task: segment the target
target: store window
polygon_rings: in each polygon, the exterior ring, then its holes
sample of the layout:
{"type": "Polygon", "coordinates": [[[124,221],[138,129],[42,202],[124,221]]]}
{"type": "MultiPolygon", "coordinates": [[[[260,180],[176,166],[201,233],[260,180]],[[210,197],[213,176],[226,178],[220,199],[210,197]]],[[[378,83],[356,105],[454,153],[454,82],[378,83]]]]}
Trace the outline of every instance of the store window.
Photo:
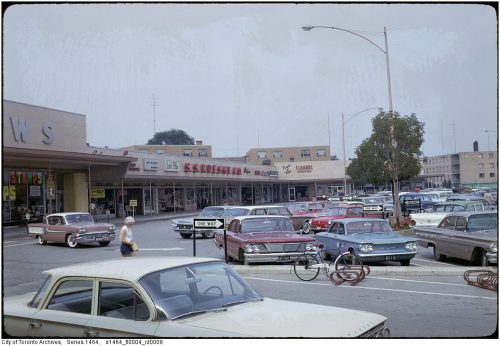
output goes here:
{"type": "Polygon", "coordinates": [[[191,149],[184,149],[183,154],[183,156],[188,157],[192,157],[193,155],[193,150],[191,149]]]}
{"type": "Polygon", "coordinates": [[[495,178],[495,173],[490,173],[490,178],[495,178]]]}
{"type": "Polygon", "coordinates": [[[267,157],[267,152],[263,151],[259,151],[258,153],[257,151],[257,157],[260,159],[266,159],[267,157]]]}
{"type": "Polygon", "coordinates": [[[26,215],[30,214],[30,221],[42,221],[45,210],[44,195],[45,188],[44,183],[45,175],[41,172],[17,171],[9,171],[5,170],[3,174],[3,187],[2,210],[3,222],[26,222],[26,215]]]}
{"type": "Polygon", "coordinates": [[[483,173],[479,173],[479,178],[484,178],[485,174],[483,173]]]}
{"type": "Polygon", "coordinates": [[[91,202],[90,207],[92,215],[101,215],[112,214],[116,214],[115,197],[115,192],[113,189],[97,188],[91,188],[91,202]]]}

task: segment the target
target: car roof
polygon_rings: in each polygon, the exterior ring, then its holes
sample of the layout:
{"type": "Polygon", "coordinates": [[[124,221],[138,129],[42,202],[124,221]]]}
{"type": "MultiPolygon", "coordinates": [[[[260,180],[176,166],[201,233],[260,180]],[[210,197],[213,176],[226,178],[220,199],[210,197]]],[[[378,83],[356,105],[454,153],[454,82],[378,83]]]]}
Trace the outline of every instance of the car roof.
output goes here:
{"type": "Polygon", "coordinates": [[[436,203],[435,206],[444,205],[461,205],[478,204],[482,204],[480,200],[455,200],[453,201],[449,201],[436,203]]]}
{"type": "Polygon", "coordinates": [[[493,214],[497,215],[497,211],[471,211],[469,212],[453,212],[446,215],[446,217],[455,216],[459,216],[468,217],[474,215],[493,214]]]}
{"type": "Polygon", "coordinates": [[[101,278],[118,279],[130,281],[136,281],[147,274],[165,269],[197,263],[216,261],[222,262],[221,260],[213,258],[178,256],[141,256],[139,257],[119,258],[107,260],[100,260],[76,264],[47,270],[42,273],[49,274],[55,277],[78,277],[101,278]]]}
{"type": "Polygon", "coordinates": [[[81,214],[90,215],[90,213],[86,212],[65,212],[63,213],[56,213],[47,215],[47,217],[58,216],[78,215],[83,215],[81,214]]]}
{"type": "Polygon", "coordinates": [[[234,208],[247,209],[251,210],[256,209],[272,208],[276,208],[280,207],[285,208],[287,207],[284,205],[259,205],[255,206],[238,206],[234,208]]]}
{"type": "Polygon", "coordinates": [[[250,216],[238,216],[233,219],[234,220],[239,220],[241,221],[247,219],[275,219],[284,218],[289,219],[289,217],[288,216],[280,215],[252,215],[250,216]]]}
{"type": "Polygon", "coordinates": [[[389,222],[385,219],[377,218],[346,218],[342,219],[337,219],[333,221],[336,222],[347,223],[358,222],[382,222],[389,222]]]}

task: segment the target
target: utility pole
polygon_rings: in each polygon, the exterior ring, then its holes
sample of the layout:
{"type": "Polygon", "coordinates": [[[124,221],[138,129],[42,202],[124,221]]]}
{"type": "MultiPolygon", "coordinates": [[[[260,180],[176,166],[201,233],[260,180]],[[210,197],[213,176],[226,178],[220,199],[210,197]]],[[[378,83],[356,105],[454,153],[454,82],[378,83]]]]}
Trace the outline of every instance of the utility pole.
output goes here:
{"type": "Polygon", "coordinates": [[[158,106],[158,102],[157,104],[156,101],[155,94],[153,93],[152,103],[153,109],[153,138],[156,133],[156,116],[155,112],[156,110],[156,106],[158,106]]]}

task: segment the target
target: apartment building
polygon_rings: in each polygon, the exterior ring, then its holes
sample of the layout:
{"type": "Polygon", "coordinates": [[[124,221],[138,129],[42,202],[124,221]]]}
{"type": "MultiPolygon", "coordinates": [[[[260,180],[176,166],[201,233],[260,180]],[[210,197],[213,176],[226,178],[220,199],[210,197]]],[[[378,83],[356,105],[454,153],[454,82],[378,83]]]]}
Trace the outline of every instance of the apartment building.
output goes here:
{"type": "Polygon", "coordinates": [[[497,187],[498,183],[498,151],[478,151],[466,152],[428,157],[423,162],[421,176],[424,177],[428,186],[437,186],[442,187],[450,181],[453,187],[497,187]]]}
{"type": "Polygon", "coordinates": [[[282,162],[320,161],[330,161],[330,148],[327,144],[326,146],[315,146],[293,147],[258,148],[252,149],[247,152],[247,163],[254,164],[274,165],[274,164],[282,162]]]}

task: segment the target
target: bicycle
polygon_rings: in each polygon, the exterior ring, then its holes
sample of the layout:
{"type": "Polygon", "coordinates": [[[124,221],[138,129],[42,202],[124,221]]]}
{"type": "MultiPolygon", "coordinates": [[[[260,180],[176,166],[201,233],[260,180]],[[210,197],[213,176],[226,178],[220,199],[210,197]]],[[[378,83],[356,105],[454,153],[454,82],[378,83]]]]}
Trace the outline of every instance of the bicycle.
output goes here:
{"type": "Polygon", "coordinates": [[[326,262],[330,256],[323,250],[324,246],[322,244],[318,244],[316,254],[303,254],[296,259],[293,266],[295,275],[302,281],[312,281],[318,276],[320,271],[324,273],[335,285],[337,285],[345,281],[350,282],[352,286],[357,283],[370,273],[369,267],[363,264],[362,260],[355,253],[349,252],[340,253],[337,257],[333,258],[330,262],[326,262]],[[330,274],[330,268],[333,264],[334,271],[330,274]]]}

